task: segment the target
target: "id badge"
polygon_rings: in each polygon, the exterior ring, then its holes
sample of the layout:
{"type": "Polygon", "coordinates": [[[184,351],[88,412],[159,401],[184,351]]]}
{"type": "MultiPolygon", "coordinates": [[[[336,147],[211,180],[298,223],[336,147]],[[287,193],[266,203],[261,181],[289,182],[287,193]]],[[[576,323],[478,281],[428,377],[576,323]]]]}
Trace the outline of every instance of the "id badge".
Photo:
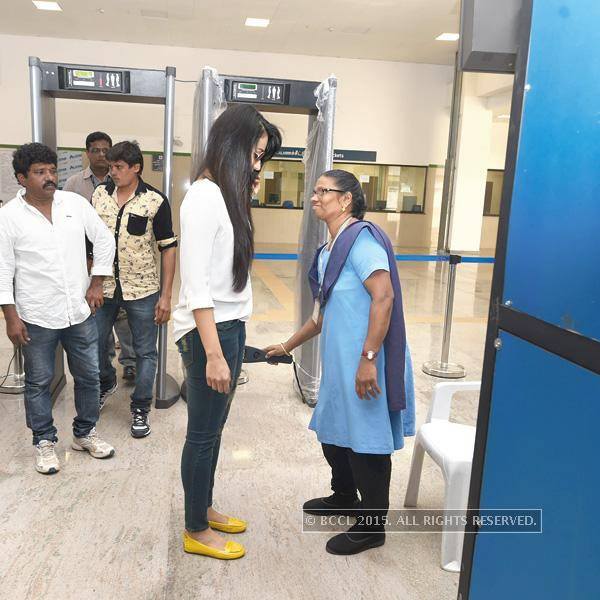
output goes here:
{"type": "Polygon", "coordinates": [[[320,304],[320,300],[317,298],[314,303],[314,306],[312,315],[312,319],[316,326],[318,322],[320,314],[321,305],[320,304]]]}

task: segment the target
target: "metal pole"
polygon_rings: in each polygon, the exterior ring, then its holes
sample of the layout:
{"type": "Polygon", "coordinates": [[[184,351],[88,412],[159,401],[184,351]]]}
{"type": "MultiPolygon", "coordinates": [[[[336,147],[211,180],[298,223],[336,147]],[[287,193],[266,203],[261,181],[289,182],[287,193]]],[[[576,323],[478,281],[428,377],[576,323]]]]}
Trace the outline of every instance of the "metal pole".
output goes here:
{"type": "Polygon", "coordinates": [[[203,155],[206,150],[206,146],[208,139],[209,132],[213,122],[212,105],[213,92],[212,87],[212,70],[209,68],[204,68],[202,72],[202,85],[201,90],[202,96],[201,103],[202,109],[201,113],[202,125],[202,151],[203,155]]]}
{"type": "Polygon", "coordinates": [[[450,117],[449,136],[447,154],[445,164],[441,211],[437,251],[447,255],[450,251],[450,235],[452,222],[456,171],[456,157],[460,124],[460,107],[462,95],[462,84],[463,74],[459,64],[458,52],[455,57],[455,63],[452,101],[450,117]]]}
{"type": "MultiPolygon", "coordinates": [[[[38,57],[29,57],[30,102],[31,110],[32,136],[32,142],[43,143],[43,122],[42,99],[42,79],[41,62],[38,57]]],[[[8,374],[6,379],[0,387],[0,393],[19,394],[24,391],[24,361],[21,346],[15,346],[13,355],[14,371],[8,374]]]]}
{"type": "MultiPolygon", "coordinates": [[[[310,199],[316,180],[323,172],[331,169],[333,165],[333,144],[336,101],[337,79],[331,75],[321,86],[327,85],[323,106],[320,98],[317,102],[317,106],[321,111],[321,115],[311,115],[309,122],[309,139],[313,127],[318,127],[313,149],[314,155],[310,155],[305,165],[305,203],[302,230],[304,238],[300,240],[297,276],[299,293],[298,320],[299,327],[309,318],[313,310],[314,303],[306,278],[317,249],[327,238],[327,229],[325,223],[317,220],[311,210],[310,199]]],[[[308,405],[313,407],[316,403],[321,370],[319,338],[314,338],[297,349],[298,380],[301,389],[297,390],[308,405]]]]}
{"type": "MultiPolygon", "coordinates": [[[[164,130],[163,171],[163,191],[167,198],[171,197],[172,185],[173,136],[174,126],[174,100],[176,67],[166,67],[166,84],[164,130]]],[[[167,353],[168,327],[166,323],[159,326],[158,343],[158,363],[156,385],[156,397],[155,404],[156,408],[168,408],[176,402],[180,394],[179,386],[173,377],[167,374],[167,353]]],[[[161,264],[161,283],[163,278],[162,268],[161,264]]]]}
{"type": "MultiPolygon", "coordinates": [[[[203,69],[202,73],[201,102],[201,113],[202,125],[201,129],[202,135],[202,155],[206,151],[206,147],[210,130],[215,119],[214,103],[216,90],[214,89],[213,76],[213,70],[207,67],[203,69]]],[[[243,385],[249,382],[249,376],[246,370],[242,367],[237,382],[238,385],[243,385]]]]}
{"type": "MultiPolygon", "coordinates": [[[[56,150],[56,128],[55,105],[54,99],[44,94],[43,83],[42,61],[38,57],[29,56],[28,60],[30,89],[30,99],[32,134],[32,142],[42,143],[56,150]]],[[[62,346],[59,344],[56,350],[54,377],[50,385],[52,403],[55,402],[66,381],[62,346]]],[[[14,379],[8,391],[4,385],[1,391],[8,393],[20,393],[24,391],[24,361],[21,347],[16,348],[14,373],[10,374],[14,379]]]]}
{"type": "Polygon", "coordinates": [[[441,359],[442,363],[447,364],[448,362],[450,342],[452,321],[454,296],[456,277],[456,262],[449,262],[448,287],[448,291],[446,301],[446,306],[444,320],[444,327],[442,347],[442,354],[441,359]]]}
{"type": "Polygon", "coordinates": [[[29,57],[30,101],[31,108],[32,142],[42,143],[57,151],[56,119],[55,110],[55,100],[43,92],[43,68],[42,63],[38,57],[29,57]]]}
{"type": "Polygon", "coordinates": [[[31,108],[32,138],[32,142],[43,143],[43,127],[42,96],[42,77],[41,62],[38,57],[29,57],[30,100],[31,108]]]}
{"type": "Polygon", "coordinates": [[[329,92],[325,112],[324,142],[321,148],[321,154],[318,158],[319,163],[323,165],[323,171],[331,170],[333,166],[333,145],[334,133],[337,81],[335,77],[331,76],[328,80],[329,84],[329,92]]]}
{"type": "Polygon", "coordinates": [[[14,365],[13,371],[8,374],[0,386],[0,393],[11,394],[19,394],[23,393],[25,385],[24,382],[25,375],[24,373],[22,347],[20,346],[14,346],[14,352],[12,361],[14,365]]]}
{"type": "MultiPolygon", "coordinates": [[[[194,98],[192,144],[192,162],[191,177],[195,180],[200,174],[200,168],[204,158],[210,130],[215,119],[217,104],[221,104],[216,99],[221,97],[216,95],[220,91],[214,87],[218,85],[218,75],[215,69],[207,66],[202,69],[200,89],[196,91],[194,98]]],[[[187,386],[184,378],[181,388],[181,396],[185,401],[187,394],[187,386]]],[[[248,379],[244,379],[244,373],[243,369],[238,380],[238,384],[246,383],[248,379]]]]}
{"type": "MultiPolygon", "coordinates": [[[[212,125],[212,115],[207,113],[206,105],[208,104],[208,100],[210,100],[212,105],[212,94],[211,94],[204,98],[203,98],[205,105],[203,112],[203,119],[205,119],[205,125],[204,129],[205,133],[207,139],[204,142],[206,148],[206,141],[207,143],[209,129],[212,125]]],[[[237,381],[237,385],[246,385],[249,381],[249,374],[247,370],[242,367],[239,375],[237,381]]],[[[206,90],[209,87],[205,85],[204,89],[206,90]]],[[[205,75],[203,71],[203,79],[205,75]]]]}
{"type": "Polygon", "coordinates": [[[430,361],[423,364],[422,369],[426,374],[437,377],[454,379],[461,378],[466,376],[466,369],[461,365],[448,362],[450,345],[451,332],[456,276],[456,265],[462,261],[461,256],[449,254],[449,267],[447,291],[445,314],[444,320],[441,361],[430,361]]]}

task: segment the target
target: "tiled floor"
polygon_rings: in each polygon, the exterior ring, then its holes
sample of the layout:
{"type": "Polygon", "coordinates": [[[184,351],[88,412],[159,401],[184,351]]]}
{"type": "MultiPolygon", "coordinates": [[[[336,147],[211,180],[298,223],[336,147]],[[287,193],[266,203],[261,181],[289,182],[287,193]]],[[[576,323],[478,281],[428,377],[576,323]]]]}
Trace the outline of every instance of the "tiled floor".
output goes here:
{"type": "MultiPolygon", "coordinates": [[[[0,598],[12,600],[54,598],[63,600],[164,599],[194,598],[245,599],[379,598],[433,600],[456,599],[458,576],[439,569],[440,534],[390,534],[385,546],[354,557],[336,557],[325,553],[326,533],[302,533],[300,506],[305,499],[329,493],[329,473],[313,433],[306,429],[312,411],[294,395],[290,367],[249,366],[250,382],[238,391],[224,435],[216,488],[216,507],[249,520],[249,530],[238,538],[247,546],[247,557],[228,563],[184,554],[181,547],[183,508],[178,466],[186,425],[185,405],[181,400],[172,409],[152,412],[152,436],[142,440],[131,439],[128,429],[128,388],[122,385],[103,412],[98,429],[115,445],[118,454],[110,461],[98,461],[69,449],[73,399],[70,379],[54,410],[61,437],[58,448],[64,468],[56,476],[44,477],[35,472],[21,397],[0,396],[0,598]]],[[[434,380],[420,372],[422,362],[439,357],[446,270],[440,263],[400,263],[408,333],[415,366],[418,422],[424,421],[434,380]]],[[[466,365],[469,381],[480,378],[492,266],[463,264],[458,267],[451,359],[466,365]]],[[[248,328],[248,342],[258,347],[284,339],[294,327],[295,263],[290,261],[257,261],[254,268],[255,314],[248,328]]],[[[426,459],[419,502],[420,507],[442,507],[443,481],[435,465],[426,459]]],[[[404,450],[393,454],[392,507],[402,506],[412,450],[412,437],[404,450]]],[[[456,404],[452,417],[471,424],[475,422],[477,407],[474,395],[463,395],[456,404]]],[[[168,371],[180,380],[181,374],[175,344],[169,342],[168,371]]],[[[4,334],[0,340],[0,371],[5,371],[12,351],[4,334]]]]}

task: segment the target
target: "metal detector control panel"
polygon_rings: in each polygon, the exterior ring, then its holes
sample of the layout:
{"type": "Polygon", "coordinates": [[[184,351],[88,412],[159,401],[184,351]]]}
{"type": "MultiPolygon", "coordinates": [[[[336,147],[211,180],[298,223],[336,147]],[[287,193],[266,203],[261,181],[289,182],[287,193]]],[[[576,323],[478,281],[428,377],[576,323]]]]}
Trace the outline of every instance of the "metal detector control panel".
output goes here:
{"type": "Polygon", "coordinates": [[[138,102],[148,104],[166,104],[166,86],[167,76],[175,73],[175,67],[168,67],[164,70],[154,70],[78,64],[42,62],[38,57],[29,57],[29,64],[31,72],[41,74],[41,93],[50,98],[61,98],[125,102],[138,102]]]}
{"type": "Polygon", "coordinates": [[[252,81],[226,80],[225,91],[227,101],[267,104],[284,105],[288,104],[289,98],[289,84],[252,81]]]}
{"type": "Polygon", "coordinates": [[[100,92],[122,93],[126,94],[130,93],[130,84],[131,78],[130,71],[124,70],[107,70],[87,69],[59,66],[58,69],[59,89],[64,90],[82,90],[100,92]]]}
{"type": "Polygon", "coordinates": [[[219,77],[222,82],[226,103],[245,103],[252,104],[260,110],[264,110],[268,112],[279,112],[295,114],[316,114],[315,91],[319,84],[318,82],[252,77],[237,75],[223,75],[219,77]]]}

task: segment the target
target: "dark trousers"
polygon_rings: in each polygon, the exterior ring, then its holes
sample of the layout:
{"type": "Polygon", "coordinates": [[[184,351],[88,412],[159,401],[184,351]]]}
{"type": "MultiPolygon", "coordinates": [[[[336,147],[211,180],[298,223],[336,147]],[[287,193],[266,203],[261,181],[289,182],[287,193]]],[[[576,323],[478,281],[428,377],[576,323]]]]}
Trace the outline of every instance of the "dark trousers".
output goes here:
{"type": "Polygon", "coordinates": [[[132,341],[136,359],[136,374],[135,387],[131,397],[131,410],[140,409],[147,412],[151,409],[158,359],[157,344],[158,328],[154,320],[155,306],[159,297],[158,292],[143,298],[128,301],[123,299],[118,288],[113,298],[104,298],[104,305],[96,311],[96,322],[98,329],[98,359],[100,371],[100,388],[102,392],[111,388],[117,382],[116,371],[109,358],[109,339],[121,308],[125,310],[132,336],[132,341]]]}
{"type": "Polygon", "coordinates": [[[186,369],[188,424],[185,444],[182,452],[181,471],[185,500],[185,527],[190,533],[208,529],[207,508],[212,506],[215,471],[218,460],[222,432],[227,419],[241,369],[243,359],[246,333],[244,322],[237,320],[217,324],[217,330],[223,354],[231,372],[231,390],[229,394],[221,394],[209,387],[206,378],[207,358],[197,329],[190,331],[176,342],[186,369]]]}
{"type": "Polygon", "coordinates": [[[57,430],[53,421],[50,387],[55,373],[55,357],[57,346],[61,344],[67,356],[68,366],[74,380],[74,395],[76,414],[73,423],[73,436],[84,437],[94,428],[99,417],[99,393],[97,331],[94,318],[90,316],[84,322],[62,329],[50,329],[29,323],[25,323],[30,340],[23,348],[25,379],[24,401],[27,426],[31,429],[33,436],[33,444],[37,444],[42,440],[57,441],[57,430]]]}
{"type": "Polygon", "coordinates": [[[331,487],[334,493],[349,496],[356,496],[358,489],[361,499],[361,506],[363,510],[357,518],[357,525],[362,529],[369,531],[383,531],[385,518],[389,507],[389,493],[391,474],[391,456],[387,454],[372,454],[356,453],[351,449],[328,444],[322,444],[323,453],[332,470],[331,487]]]}

